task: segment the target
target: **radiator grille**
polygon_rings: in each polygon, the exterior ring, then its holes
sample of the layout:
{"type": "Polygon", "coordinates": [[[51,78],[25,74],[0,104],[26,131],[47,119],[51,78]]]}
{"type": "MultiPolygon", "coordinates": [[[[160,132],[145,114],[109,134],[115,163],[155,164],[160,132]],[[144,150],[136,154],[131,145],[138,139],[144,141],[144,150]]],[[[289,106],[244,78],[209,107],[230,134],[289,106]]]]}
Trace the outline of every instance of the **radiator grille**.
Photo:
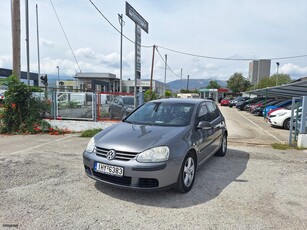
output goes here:
{"type": "MultiPolygon", "coordinates": [[[[131,160],[131,159],[135,158],[135,157],[138,153],[125,152],[121,151],[118,151],[114,150],[116,151],[116,155],[114,159],[118,160],[127,161],[131,160]]],[[[102,157],[106,158],[108,151],[110,151],[110,149],[101,148],[96,146],[96,155],[102,157]]]]}

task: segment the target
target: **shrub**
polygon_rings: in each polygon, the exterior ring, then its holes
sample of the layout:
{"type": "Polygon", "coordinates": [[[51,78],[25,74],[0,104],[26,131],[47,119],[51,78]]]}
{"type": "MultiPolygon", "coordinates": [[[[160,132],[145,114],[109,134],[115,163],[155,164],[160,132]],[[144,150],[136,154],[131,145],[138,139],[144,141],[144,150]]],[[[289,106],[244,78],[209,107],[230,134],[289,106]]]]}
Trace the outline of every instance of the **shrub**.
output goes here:
{"type": "Polygon", "coordinates": [[[48,111],[50,111],[50,103],[47,101],[43,101],[33,96],[33,92],[43,91],[40,88],[28,86],[18,80],[17,76],[11,76],[6,79],[4,83],[9,89],[5,92],[5,99],[0,112],[0,133],[36,133],[46,131],[50,128],[50,124],[43,120],[43,115],[48,111]]]}
{"type": "Polygon", "coordinates": [[[81,133],[80,137],[92,137],[101,131],[103,130],[101,129],[93,129],[89,130],[86,130],[81,133]]]}

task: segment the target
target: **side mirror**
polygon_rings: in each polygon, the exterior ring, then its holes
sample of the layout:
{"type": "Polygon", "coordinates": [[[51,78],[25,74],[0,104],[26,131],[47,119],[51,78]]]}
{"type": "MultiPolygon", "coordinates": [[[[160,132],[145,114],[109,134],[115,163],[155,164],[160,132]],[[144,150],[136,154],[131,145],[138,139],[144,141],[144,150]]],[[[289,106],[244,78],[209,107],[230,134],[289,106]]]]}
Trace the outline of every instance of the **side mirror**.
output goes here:
{"type": "Polygon", "coordinates": [[[212,125],[207,121],[200,121],[198,125],[197,126],[198,130],[199,129],[209,130],[212,129],[212,125]]]}

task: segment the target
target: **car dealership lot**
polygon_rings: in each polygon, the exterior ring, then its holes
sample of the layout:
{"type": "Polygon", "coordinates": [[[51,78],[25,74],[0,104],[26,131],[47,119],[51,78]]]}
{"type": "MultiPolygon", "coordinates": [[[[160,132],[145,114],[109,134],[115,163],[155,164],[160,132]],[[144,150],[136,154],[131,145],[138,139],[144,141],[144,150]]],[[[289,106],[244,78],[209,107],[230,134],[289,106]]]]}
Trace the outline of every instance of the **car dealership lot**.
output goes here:
{"type": "Polygon", "coordinates": [[[188,194],[179,194],[171,190],[155,192],[139,192],[110,187],[96,182],[88,178],[84,172],[82,160],[82,153],[90,138],[80,138],[77,134],[61,136],[40,135],[34,136],[0,136],[0,228],[9,229],[11,225],[22,229],[167,229],[307,229],[307,195],[306,191],[307,151],[289,150],[275,150],[270,147],[271,143],[288,142],[288,130],[272,128],[260,118],[234,108],[222,107],[221,110],[225,116],[229,132],[228,154],[223,158],[214,157],[197,171],[197,175],[193,189],[188,194]]]}

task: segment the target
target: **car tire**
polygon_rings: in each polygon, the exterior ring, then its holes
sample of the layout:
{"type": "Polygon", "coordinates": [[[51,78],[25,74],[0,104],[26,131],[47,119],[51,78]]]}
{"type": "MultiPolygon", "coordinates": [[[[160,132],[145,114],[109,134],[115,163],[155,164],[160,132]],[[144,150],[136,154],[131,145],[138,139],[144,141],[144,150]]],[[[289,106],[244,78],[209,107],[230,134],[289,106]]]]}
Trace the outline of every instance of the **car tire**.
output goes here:
{"type": "Polygon", "coordinates": [[[194,183],[196,172],[196,159],[193,153],[188,153],[184,159],[181,167],[180,172],[177,183],[176,190],[181,193],[186,193],[190,191],[194,183]]]}
{"type": "Polygon", "coordinates": [[[227,149],[227,136],[225,132],[223,135],[223,136],[221,145],[219,149],[215,154],[215,156],[224,157],[226,155],[227,149]]]}
{"type": "Polygon", "coordinates": [[[289,118],[285,120],[283,124],[283,128],[287,130],[291,129],[290,128],[290,118],[289,118]]]}

